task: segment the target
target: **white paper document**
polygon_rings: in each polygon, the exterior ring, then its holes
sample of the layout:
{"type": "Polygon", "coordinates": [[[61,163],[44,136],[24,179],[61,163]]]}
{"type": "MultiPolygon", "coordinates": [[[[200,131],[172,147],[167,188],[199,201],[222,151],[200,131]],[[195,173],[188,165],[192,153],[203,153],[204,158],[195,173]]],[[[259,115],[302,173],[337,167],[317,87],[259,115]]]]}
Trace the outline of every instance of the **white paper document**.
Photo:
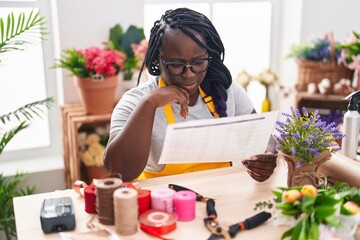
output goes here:
{"type": "Polygon", "coordinates": [[[254,155],[264,153],[278,116],[278,111],[274,111],[264,113],[214,119],[192,121],[168,125],[162,152],[159,162],[159,164],[174,164],[204,162],[226,162],[231,161],[237,163],[242,160],[250,157],[254,155]]]}

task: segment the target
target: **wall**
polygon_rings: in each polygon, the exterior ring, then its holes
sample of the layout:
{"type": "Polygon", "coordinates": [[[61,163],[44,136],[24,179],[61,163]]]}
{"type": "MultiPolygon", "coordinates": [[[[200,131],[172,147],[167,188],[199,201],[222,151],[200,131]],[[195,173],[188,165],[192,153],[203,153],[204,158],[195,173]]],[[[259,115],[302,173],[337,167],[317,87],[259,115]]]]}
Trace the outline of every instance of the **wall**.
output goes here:
{"type": "MultiPolygon", "coordinates": [[[[280,31],[275,39],[279,42],[274,43],[276,53],[275,64],[276,70],[279,74],[283,83],[289,86],[295,85],[297,77],[297,70],[294,60],[285,60],[284,57],[288,52],[291,44],[303,41],[313,34],[322,34],[329,31],[334,31],[336,38],[341,39],[353,30],[360,31],[360,16],[357,12],[360,8],[360,1],[356,0],[286,0],[278,0],[281,5],[280,13],[280,31]]],[[[109,28],[119,22],[125,29],[131,24],[143,26],[143,5],[146,0],[125,1],[117,0],[108,0],[104,1],[98,0],[51,0],[54,14],[54,37],[57,44],[57,57],[60,53],[60,49],[68,47],[85,48],[101,42],[107,40],[109,28]],[[56,14],[59,19],[56,23],[56,14]]],[[[59,169],[54,175],[54,170],[31,174],[27,182],[29,185],[36,184],[39,192],[51,191],[65,186],[61,186],[63,169],[59,169]],[[49,182],[49,178],[54,180],[49,182]]],[[[59,104],[79,102],[78,96],[71,77],[67,76],[68,72],[58,68],[58,92],[59,104]]],[[[286,98],[282,97],[272,88],[272,97],[275,107],[281,111],[288,111],[288,106],[293,105],[294,95],[286,98]]]]}
{"type": "MultiPolygon", "coordinates": [[[[58,18],[58,24],[59,40],[58,45],[59,49],[74,47],[78,49],[85,48],[92,46],[101,46],[101,43],[108,40],[109,33],[109,29],[118,23],[122,25],[123,31],[127,29],[129,25],[133,24],[140,27],[143,26],[143,0],[130,1],[108,0],[104,1],[96,0],[58,0],[54,1],[56,13],[58,18]]],[[[63,73],[59,76],[63,79],[58,79],[59,83],[59,90],[58,95],[61,101],[59,104],[80,102],[71,77],[69,76],[69,72],[64,70],[58,69],[63,73]]]]}

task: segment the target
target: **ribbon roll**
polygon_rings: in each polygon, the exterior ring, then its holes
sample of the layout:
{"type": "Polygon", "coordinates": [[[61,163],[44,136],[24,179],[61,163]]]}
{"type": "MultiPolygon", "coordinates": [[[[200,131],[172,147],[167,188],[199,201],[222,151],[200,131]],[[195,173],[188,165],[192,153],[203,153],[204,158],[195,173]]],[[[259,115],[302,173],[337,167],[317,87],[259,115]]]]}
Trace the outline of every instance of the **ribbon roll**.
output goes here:
{"type": "Polygon", "coordinates": [[[174,214],[163,211],[157,210],[153,210],[153,209],[147,211],[140,215],[139,219],[140,223],[140,228],[145,232],[151,235],[159,238],[164,239],[161,235],[164,234],[168,233],[176,229],[176,217],[174,214]]]}
{"type": "Polygon", "coordinates": [[[138,190],[138,207],[139,216],[146,211],[150,209],[151,200],[150,195],[151,194],[150,190],[140,189],[142,190],[138,190]]]}
{"type": "Polygon", "coordinates": [[[151,207],[152,209],[165,211],[171,213],[173,212],[173,197],[175,193],[175,191],[171,189],[157,189],[159,190],[155,190],[151,191],[151,207]]]}
{"type": "Polygon", "coordinates": [[[85,211],[90,214],[92,214],[96,213],[96,202],[95,187],[94,185],[90,185],[90,186],[85,187],[84,191],[85,205],[85,211]]]}
{"type": "Polygon", "coordinates": [[[194,220],[195,216],[196,194],[194,192],[190,191],[183,190],[175,193],[173,199],[174,213],[176,214],[179,221],[189,221],[194,220]]]}

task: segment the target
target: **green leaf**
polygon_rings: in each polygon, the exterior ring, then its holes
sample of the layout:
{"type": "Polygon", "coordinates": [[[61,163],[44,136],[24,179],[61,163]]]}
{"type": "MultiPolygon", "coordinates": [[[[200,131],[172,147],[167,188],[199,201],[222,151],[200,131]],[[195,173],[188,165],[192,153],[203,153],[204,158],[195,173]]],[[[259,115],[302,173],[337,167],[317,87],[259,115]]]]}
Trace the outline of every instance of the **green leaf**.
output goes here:
{"type": "Polygon", "coordinates": [[[330,216],[334,214],[336,210],[333,206],[319,206],[315,207],[315,218],[319,220],[324,220],[325,218],[330,216]]]}
{"type": "Polygon", "coordinates": [[[290,229],[283,233],[281,237],[281,240],[282,240],[286,238],[291,236],[293,232],[294,228],[290,228],[290,229]]]}
{"type": "Polygon", "coordinates": [[[302,227],[302,222],[304,221],[299,221],[295,226],[292,233],[291,238],[293,240],[300,240],[299,237],[301,233],[302,227]]]}
{"type": "Polygon", "coordinates": [[[314,240],[318,240],[319,238],[319,232],[318,223],[314,221],[312,221],[310,225],[309,234],[309,240],[311,239],[314,240]]]}

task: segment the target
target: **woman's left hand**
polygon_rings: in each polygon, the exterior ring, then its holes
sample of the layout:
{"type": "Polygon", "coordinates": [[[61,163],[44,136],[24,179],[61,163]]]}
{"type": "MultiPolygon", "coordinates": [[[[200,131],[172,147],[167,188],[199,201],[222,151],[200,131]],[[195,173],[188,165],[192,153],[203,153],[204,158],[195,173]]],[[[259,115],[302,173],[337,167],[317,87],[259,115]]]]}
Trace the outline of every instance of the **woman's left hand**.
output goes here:
{"type": "Polygon", "coordinates": [[[242,161],[242,164],[248,169],[247,171],[250,176],[257,181],[262,182],[268,179],[273,173],[276,166],[276,163],[277,155],[269,152],[270,153],[260,154],[256,155],[242,161]]]}

